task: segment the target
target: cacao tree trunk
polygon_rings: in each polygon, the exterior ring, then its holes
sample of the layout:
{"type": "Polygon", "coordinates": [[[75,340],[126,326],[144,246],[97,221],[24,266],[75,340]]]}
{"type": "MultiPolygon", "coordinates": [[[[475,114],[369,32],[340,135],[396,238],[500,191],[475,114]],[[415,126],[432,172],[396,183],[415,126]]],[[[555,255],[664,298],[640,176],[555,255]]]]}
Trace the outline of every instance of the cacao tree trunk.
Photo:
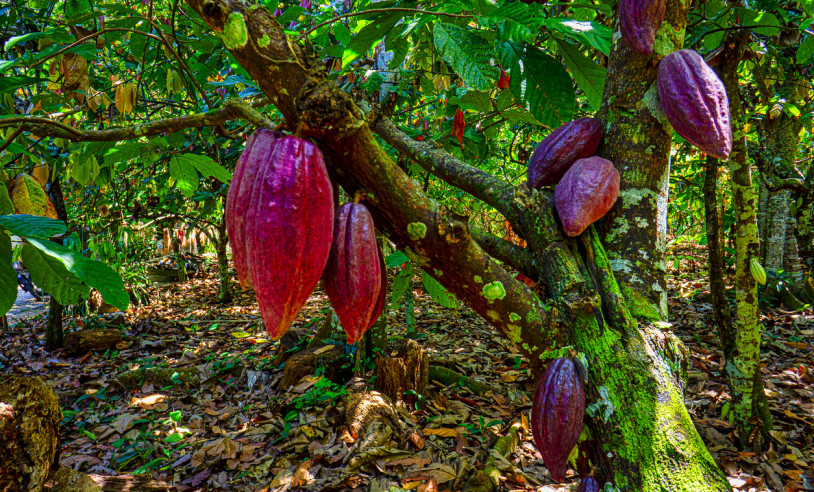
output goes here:
{"type": "Polygon", "coordinates": [[[219,283],[219,300],[223,303],[229,303],[233,299],[230,285],[229,266],[228,257],[226,251],[228,240],[225,217],[222,217],[217,225],[217,235],[215,239],[218,263],[219,283]]]}
{"type": "MultiPolygon", "coordinates": [[[[62,323],[64,307],[57,302],[52,295],[49,302],[49,309],[46,322],[46,337],[45,346],[46,350],[51,351],[63,347],[63,323],[62,323]]],[[[59,180],[52,178],[49,184],[49,193],[59,219],[67,223],[67,213],[59,180]]],[[[54,240],[55,243],[62,245],[62,241],[54,240]]]]}
{"type": "Polygon", "coordinates": [[[773,427],[763,386],[760,365],[761,325],[759,315],[756,280],[751,273],[750,262],[759,256],[756,213],[756,197],[753,189],[744,128],[745,119],[740,96],[737,68],[747,45],[746,39],[739,38],[733,41],[735,45],[726,55],[719,71],[729,100],[733,141],[729,162],[735,216],[736,276],[735,282],[737,307],[735,320],[734,339],[722,339],[726,364],[725,368],[732,399],[732,408],[742,447],[752,444],[759,451],[768,441],[768,432],[773,427]]]}
{"type": "Polygon", "coordinates": [[[706,156],[706,162],[704,189],[705,215],[709,265],[709,280],[712,302],[713,314],[724,353],[731,353],[733,344],[735,339],[730,320],[730,309],[726,295],[724,273],[724,260],[722,246],[722,230],[717,199],[718,195],[717,190],[719,160],[711,156],[706,156]]]}
{"type": "MultiPolygon", "coordinates": [[[[376,222],[411,260],[491,323],[528,358],[533,371],[540,376],[550,357],[567,355],[572,347],[583,354],[588,364],[588,396],[603,409],[587,419],[595,440],[592,458],[601,477],[624,491],[727,491],[732,490],[699,437],[684,406],[680,376],[670,368],[681,360],[683,346],[669,333],[646,321],[666,317],[663,246],[659,254],[659,193],[666,187],[670,136],[651,133],[655,99],[636,86],[633,97],[626,94],[634,87],[610,82],[603,105],[610,144],[602,152],[620,152],[621,172],[630,174],[616,213],[605,222],[629,228],[627,241],[639,244],[633,249],[605,224],[603,235],[617,252],[612,262],[593,227],[579,238],[563,237],[554,218],[549,196],[520,184],[517,188],[453,157],[429,143],[414,141],[385,117],[371,122],[347,95],[327,78],[323,64],[301,45],[288,38],[269,11],[234,0],[187,0],[230,50],[284,116],[289,129],[316,142],[325,155],[332,177],[351,195],[360,190],[367,191],[367,204],[376,222]],[[378,143],[371,130],[398,151],[409,156],[431,174],[495,207],[527,242],[525,250],[504,241],[475,241],[466,219],[429,199],[418,184],[403,172],[378,143]],[[531,266],[530,276],[541,281],[543,292],[539,297],[493,259],[507,260],[509,264],[531,266]],[[639,269],[650,283],[637,282],[626,267],[639,269]],[[639,265],[631,264],[640,250],[653,255],[639,265]],[[653,170],[639,171],[630,167],[632,162],[653,164],[653,170]],[[626,282],[618,285],[612,263],[626,282]],[[634,235],[634,228],[649,230],[634,235]]],[[[649,86],[656,78],[650,59],[626,65],[623,60],[634,56],[617,40],[611,51],[609,80],[634,79],[649,86]]],[[[671,0],[663,29],[673,43],[670,51],[681,47],[688,4],[671,0]]]]}

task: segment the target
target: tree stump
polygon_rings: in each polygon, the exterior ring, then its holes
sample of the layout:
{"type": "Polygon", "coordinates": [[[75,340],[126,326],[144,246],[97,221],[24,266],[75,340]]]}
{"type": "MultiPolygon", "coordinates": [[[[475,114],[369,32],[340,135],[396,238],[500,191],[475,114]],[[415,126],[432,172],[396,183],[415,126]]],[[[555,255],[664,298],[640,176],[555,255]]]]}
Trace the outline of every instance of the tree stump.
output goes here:
{"type": "Polygon", "coordinates": [[[327,379],[335,380],[340,379],[339,375],[341,371],[345,356],[344,352],[340,347],[333,345],[315,345],[293,355],[286,361],[282,379],[281,378],[280,389],[285,390],[299,382],[302,377],[314,374],[317,368],[324,367],[325,369],[323,374],[327,379]]]}
{"type": "Polygon", "coordinates": [[[428,378],[428,356],[414,340],[407,339],[398,342],[392,347],[379,354],[376,358],[375,381],[375,389],[388,396],[395,401],[401,400],[410,405],[414,405],[416,398],[414,394],[405,395],[405,391],[412,390],[419,394],[425,394],[428,378]]]}
{"type": "Polygon", "coordinates": [[[65,335],[63,344],[67,354],[73,356],[84,354],[91,350],[102,352],[111,349],[115,349],[116,346],[123,338],[120,330],[114,329],[89,329],[69,333],[65,335]]]}
{"type": "Polygon", "coordinates": [[[25,491],[37,492],[43,489],[46,480],[56,460],[59,434],[59,425],[62,419],[61,411],[57,397],[51,388],[47,386],[41,378],[12,375],[0,378],[0,458],[0,492],[25,491]]]}

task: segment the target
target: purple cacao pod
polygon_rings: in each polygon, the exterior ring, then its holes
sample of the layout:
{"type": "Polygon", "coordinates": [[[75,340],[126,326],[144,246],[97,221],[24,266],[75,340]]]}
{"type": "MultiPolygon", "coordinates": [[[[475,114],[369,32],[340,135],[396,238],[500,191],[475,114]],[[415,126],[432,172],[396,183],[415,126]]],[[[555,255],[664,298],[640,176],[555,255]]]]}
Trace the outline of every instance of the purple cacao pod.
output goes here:
{"type": "Polygon", "coordinates": [[[565,477],[568,457],[577,442],[582,429],[585,404],[585,397],[583,383],[575,362],[567,358],[559,358],[552,361],[537,385],[532,405],[531,424],[533,439],[553,480],[561,483],[565,477]]]}
{"type": "Polygon", "coordinates": [[[538,144],[529,162],[527,174],[527,179],[530,186],[538,189],[542,187],[555,184],[562,178],[565,173],[578,159],[592,156],[596,152],[603,135],[602,123],[596,118],[585,117],[573,121],[559,127],[538,144]]]}
{"type": "Polygon", "coordinates": [[[661,60],[658,69],[657,85],[660,103],[670,123],[679,135],[705,153],[721,160],[728,159],[732,145],[729,105],[725,87],[718,77],[697,52],[684,49],[671,53],[661,60]]]}
{"type": "Polygon", "coordinates": [[[384,309],[386,301],[387,285],[387,269],[383,254],[380,249],[377,248],[379,259],[381,275],[381,289],[372,317],[371,326],[378,320],[384,309]]]}
{"type": "MultiPolygon", "coordinates": [[[[266,148],[254,150],[258,143],[258,138],[247,163],[251,162],[257,151],[265,158],[265,163],[254,177],[248,208],[244,216],[243,236],[248,270],[265,326],[272,339],[279,339],[294,320],[320,279],[330,252],[334,221],[334,210],[332,188],[321,152],[313,144],[295,137],[287,136],[275,141],[269,148],[270,152],[262,153],[266,148]]],[[[250,177],[247,168],[242,177],[242,188],[250,177]]]]}
{"type": "Polygon", "coordinates": [[[360,340],[364,334],[376,320],[382,286],[381,256],[376,240],[373,220],[365,205],[354,203],[345,203],[338,209],[334,229],[334,236],[329,258],[323,276],[324,288],[346,334],[348,343],[354,343],[360,340]]]}
{"type": "Polygon", "coordinates": [[[566,234],[570,236],[579,236],[587,227],[601,218],[612,208],[618,197],[621,176],[610,161],[600,157],[595,156],[578,160],[565,174],[556,187],[554,195],[556,208],[566,234]]]}
{"type": "Polygon", "coordinates": [[[248,138],[243,151],[237,163],[228,192],[225,207],[225,215],[226,225],[236,271],[241,287],[245,289],[251,287],[251,282],[245,252],[245,236],[243,232],[246,213],[249,208],[253,188],[257,181],[257,173],[264,169],[273,144],[286,134],[266,129],[259,129],[248,138]]]}
{"type": "Polygon", "coordinates": [[[597,481],[594,477],[590,476],[585,476],[580,482],[577,492],[599,492],[599,486],[597,481]]]}
{"type": "Polygon", "coordinates": [[[621,35],[625,42],[632,50],[642,54],[648,55],[652,53],[656,35],[663,21],[666,8],[666,0],[621,0],[619,4],[619,22],[621,35]]]}

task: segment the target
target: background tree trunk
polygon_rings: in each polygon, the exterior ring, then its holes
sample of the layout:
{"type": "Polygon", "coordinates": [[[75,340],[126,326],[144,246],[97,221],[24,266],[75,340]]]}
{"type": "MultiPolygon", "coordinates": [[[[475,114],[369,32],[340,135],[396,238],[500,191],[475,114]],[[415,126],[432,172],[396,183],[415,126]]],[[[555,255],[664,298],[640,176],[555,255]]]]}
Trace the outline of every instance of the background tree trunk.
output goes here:
{"type": "Polygon", "coordinates": [[[232,295],[230,282],[228,257],[226,251],[228,240],[225,217],[222,216],[217,225],[217,234],[215,241],[218,262],[219,282],[219,298],[220,302],[225,303],[231,302],[233,298],[232,295]]]}
{"type": "Polygon", "coordinates": [[[713,314],[724,353],[731,353],[735,337],[731,326],[729,301],[726,296],[724,273],[724,260],[722,246],[722,230],[717,200],[718,198],[717,187],[719,164],[718,159],[708,155],[705,161],[706,167],[705,171],[704,194],[706,229],[709,265],[709,282],[712,301],[713,314]]]}

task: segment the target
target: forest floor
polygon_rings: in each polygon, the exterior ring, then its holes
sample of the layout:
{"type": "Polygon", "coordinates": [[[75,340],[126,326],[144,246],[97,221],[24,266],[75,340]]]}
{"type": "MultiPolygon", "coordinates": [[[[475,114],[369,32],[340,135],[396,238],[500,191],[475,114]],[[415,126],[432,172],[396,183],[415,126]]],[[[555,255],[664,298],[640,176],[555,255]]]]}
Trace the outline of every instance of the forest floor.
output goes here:
{"type": "MultiPolygon", "coordinates": [[[[459,385],[445,386],[432,381],[415,406],[381,404],[390,411],[357,435],[348,407],[348,389],[319,375],[306,375],[288,390],[278,387],[285,368],[273,365],[276,349],[262,328],[253,294],[241,291],[229,306],[217,303],[217,277],[212,266],[206,273],[187,282],[151,288],[151,304],[118,314],[66,319],[66,330],[100,327],[120,329],[126,337],[114,350],[69,357],[62,351],[44,351],[43,314],[13,320],[0,338],[0,374],[40,375],[55,390],[64,411],[60,465],[98,475],[147,474],[182,491],[205,490],[372,490],[461,490],[473,470],[481,468],[498,440],[516,422],[527,430],[533,381],[523,358],[483,320],[466,307],[442,308],[423,293],[419,276],[413,284],[418,339],[433,364],[439,364],[486,383],[493,391],[478,395],[459,385]]],[[[702,273],[671,280],[670,312],[673,329],[689,349],[690,362],[685,401],[704,440],[736,491],[783,491],[814,490],[814,313],[764,309],[763,375],[774,421],[769,451],[759,454],[737,450],[737,433],[728,420],[728,396],[709,305],[698,299],[707,286],[702,273]]],[[[501,490],[574,491],[579,477],[570,469],[568,484],[553,485],[528,432],[523,432],[515,452],[504,458],[490,454],[501,475],[501,490]]],[[[327,312],[327,297],[317,289],[291,329],[312,336],[327,312]]],[[[390,336],[405,334],[404,307],[388,313],[390,336]]],[[[370,379],[356,378],[354,386],[366,386],[370,379]]]]}

